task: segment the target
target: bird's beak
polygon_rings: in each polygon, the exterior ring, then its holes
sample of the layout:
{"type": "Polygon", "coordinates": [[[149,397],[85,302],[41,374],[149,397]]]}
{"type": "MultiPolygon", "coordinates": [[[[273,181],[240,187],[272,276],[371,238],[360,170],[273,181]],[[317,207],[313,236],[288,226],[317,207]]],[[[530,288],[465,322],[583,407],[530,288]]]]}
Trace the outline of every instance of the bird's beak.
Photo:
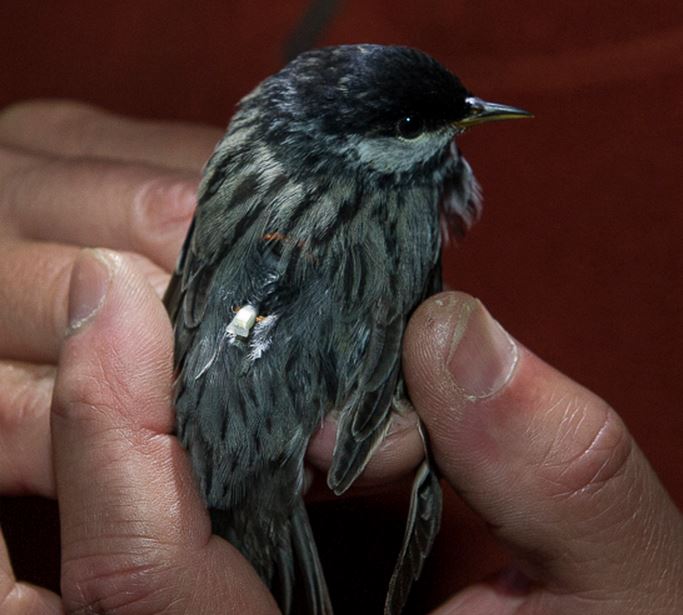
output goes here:
{"type": "Polygon", "coordinates": [[[463,118],[454,122],[453,125],[458,128],[468,128],[472,126],[488,122],[511,119],[521,119],[534,117],[532,114],[522,109],[506,105],[486,101],[476,97],[469,97],[465,100],[469,107],[467,115],[463,118]]]}

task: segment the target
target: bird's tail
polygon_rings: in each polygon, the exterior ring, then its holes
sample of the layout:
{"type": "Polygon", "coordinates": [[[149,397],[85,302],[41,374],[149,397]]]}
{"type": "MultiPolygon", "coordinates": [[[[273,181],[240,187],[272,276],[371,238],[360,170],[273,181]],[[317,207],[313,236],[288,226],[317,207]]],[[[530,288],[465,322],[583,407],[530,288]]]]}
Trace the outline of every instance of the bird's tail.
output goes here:
{"type": "Polygon", "coordinates": [[[440,526],[442,507],[442,493],[438,478],[427,454],[416,474],[413,485],[409,513],[402,547],[390,582],[384,610],[384,615],[399,615],[406,603],[412,584],[420,575],[425,559],[431,550],[440,526]]]}
{"type": "MultiPolygon", "coordinates": [[[[297,574],[301,575],[302,579],[306,603],[311,614],[320,615],[332,615],[333,612],[324,575],[306,510],[302,499],[300,499],[292,517],[291,534],[291,542],[297,574]]],[[[293,613],[302,612],[294,609],[293,613]]]]}
{"type": "Polygon", "coordinates": [[[329,594],[306,510],[302,498],[298,498],[290,518],[278,529],[262,527],[258,524],[259,515],[244,516],[216,509],[210,509],[213,532],[225,538],[249,560],[270,589],[284,615],[333,615],[329,594]]]}

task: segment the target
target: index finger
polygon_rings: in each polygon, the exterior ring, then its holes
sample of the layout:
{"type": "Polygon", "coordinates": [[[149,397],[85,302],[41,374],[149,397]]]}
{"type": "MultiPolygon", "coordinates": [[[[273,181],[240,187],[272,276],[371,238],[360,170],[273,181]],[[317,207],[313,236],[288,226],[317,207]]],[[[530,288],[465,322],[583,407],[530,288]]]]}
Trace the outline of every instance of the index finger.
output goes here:
{"type": "Polygon", "coordinates": [[[4,234],[18,236],[25,239],[84,246],[100,246],[142,254],[169,271],[173,268],[196,205],[197,176],[151,166],[90,158],[57,158],[35,154],[19,153],[0,145],[0,183],[3,189],[0,195],[0,231],[4,234]]]}
{"type": "Polygon", "coordinates": [[[139,120],[114,114],[90,105],[66,100],[34,100],[17,103],[0,112],[0,143],[61,157],[100,158],[125,162],[138,162],[169,169],[196,173],[200,171],[213,150],[223,131],[217,128],[204,125],[166,121],[139,120]]]}

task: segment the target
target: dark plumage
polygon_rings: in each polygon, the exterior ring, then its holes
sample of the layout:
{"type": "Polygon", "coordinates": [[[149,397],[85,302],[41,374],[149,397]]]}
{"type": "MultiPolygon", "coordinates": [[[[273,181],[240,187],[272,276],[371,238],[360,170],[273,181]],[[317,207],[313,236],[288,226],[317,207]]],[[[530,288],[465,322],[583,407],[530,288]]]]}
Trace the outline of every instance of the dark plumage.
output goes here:
{"type": "MultiPolygon", "coordinates": [[[[337,442],[327,483],[337,494],[344,492],[361,472],[390,425],[393,406],[405,396],[400,367],[401,341],[409,315],[422,300],[440,289],[440,223],[459,233],[474,221],[480,208],[477,184],[452,139],[476,118],[522,115],[522,111],[497,106],[497,115],[468,93],[459,80],[426,54],[409,48],[357,45],[328,48],[304,53],[245,97],[205,170],[197,211],[165,299],[175,330],[177,433],[189,453],[216,530],[242,551],[273,590],[284,613],[331,613],[332,609],[301,495],[304,457],[309,438],[332,408],[339,411],[337,442]],[[260,317],[246,335],[236,335],[230,326],[237,310],[252,305],[260,317]]],[[[390,586],[385,612],[399,613],[438,531],[442,495],[427,456],[416,477],[404,544],[390,586]]]]}

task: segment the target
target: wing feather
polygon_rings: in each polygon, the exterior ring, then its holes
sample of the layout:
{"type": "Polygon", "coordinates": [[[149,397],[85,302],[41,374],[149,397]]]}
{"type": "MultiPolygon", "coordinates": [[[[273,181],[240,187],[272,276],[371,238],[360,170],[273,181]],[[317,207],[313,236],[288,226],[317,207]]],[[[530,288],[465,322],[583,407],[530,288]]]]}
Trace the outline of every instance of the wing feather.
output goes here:
{"type": "Polygon", "coordinates": [[[393,311],[386,304],[370,316],[369,334],[363,338],[352,358],[357,364],[350,376],[340,383],[337,407],[341,408],[333,459],[328,475],[328,485],[337,494],[343,493],[364,469],[376,448],[381,442],[390,424],[391,416],[392,398],[400,376],[400,346],[404,327],[403,316],[393,311]]]}

